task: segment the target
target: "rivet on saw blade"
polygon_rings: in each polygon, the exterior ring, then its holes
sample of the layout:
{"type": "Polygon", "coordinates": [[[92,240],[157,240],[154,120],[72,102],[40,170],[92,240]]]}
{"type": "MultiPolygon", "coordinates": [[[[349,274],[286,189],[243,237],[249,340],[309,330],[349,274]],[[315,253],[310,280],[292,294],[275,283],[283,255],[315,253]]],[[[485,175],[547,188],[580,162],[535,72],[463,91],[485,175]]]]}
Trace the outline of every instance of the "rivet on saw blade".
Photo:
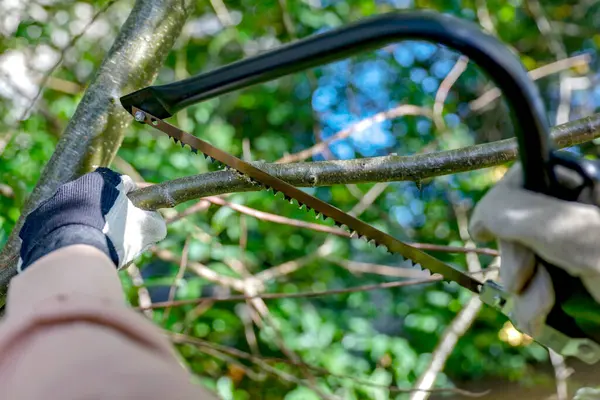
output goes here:
{"type": "Polygon", "coordinates": [[[135,112],[134,119],[138,122],[144,122],[146,117],[145,113],[143,111],[139,110],[135,112]]]}

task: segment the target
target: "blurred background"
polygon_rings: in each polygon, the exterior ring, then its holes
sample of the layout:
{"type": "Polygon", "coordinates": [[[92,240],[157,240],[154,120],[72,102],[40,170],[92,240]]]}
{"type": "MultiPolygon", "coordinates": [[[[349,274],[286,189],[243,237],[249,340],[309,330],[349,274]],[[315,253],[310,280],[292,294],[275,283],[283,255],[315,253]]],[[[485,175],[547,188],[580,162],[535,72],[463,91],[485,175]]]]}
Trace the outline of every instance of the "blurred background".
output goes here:
{"type": "MultiPolygon", "coordinates": [[[[144,311],[161,327],[178,335],[172,337],[183,359],[201,382],[225,399],[422,399],[430,394],[406,392],[415,386],[451,390],[433,392],[429,398],[459,398],[489,390],[483,398],[560,399],[582,386],[599,384],[592,368],[568,359],[566,364],[514,329],[501,315],[480,305],[466,290],[442,282],[372,290],[358,287],[410,279],[419,274],[398,257],[376,250],[363,242],[314,230],[315,218],[266,192],[232,194],[189,202],[163,212],[169,223],[169,237],[121,274],[126,294],[133,305],[164,301],[239,294],[238,281],[248,290],[283,293],[334,291],[322,296],[239,302],[202,301],[195,304],[144,311]],[[334,292],[352,287],[350,294],[334,292]]],[[[249,160],[296,162],[417,154],[457,148],[513,137],[508,109],[485,73],[458,53],[433,43],[406,41],[195,105],[171,118],[175,124],[229,152],[249,160]]],[[[168,83],[373,15],[397,10],[431,9],[475,22],[512,48],[538,83],[553,126],[594,114],[600,105],[598,49],[600,45],[600,3],[595,1],[481,0],[424,1],[411,0],[199,0],[155,82],[168,83]]],[[[133,6],[133,1],[0,0],[0,247],[6,242],[23,205],[95,72],[133,6]]],[[[473,271],[487,267],[492,275],[498,269],[494,247],[466,255],[463,247],[472,245],[466,229],[470,208],[507,169],[506,165],[473,172],[454,174],[422,182],[402,182],[322,187],[309,192],[404,240],[437,246],[435,256],[473,271]]],[[[215,170],[214,166],[169,141],[167,137],[149,127],[131,126],[112,166],[142,182],[154,183],[215,170]]],[[[596,158],[598,146],[591,142],[569,150],[596,158]]]]}

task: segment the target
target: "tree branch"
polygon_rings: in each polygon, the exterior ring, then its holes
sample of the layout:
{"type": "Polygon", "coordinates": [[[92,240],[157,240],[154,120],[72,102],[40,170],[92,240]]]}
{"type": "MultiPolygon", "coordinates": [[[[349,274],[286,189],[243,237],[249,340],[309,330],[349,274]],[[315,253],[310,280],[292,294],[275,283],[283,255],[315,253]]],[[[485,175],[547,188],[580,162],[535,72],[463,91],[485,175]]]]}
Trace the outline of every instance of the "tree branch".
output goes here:
{"type": "MultiPolygon", "coordinates": [[[[412,393],[410,400],[425,400],[429,398],[429,393],[421,390],[433,388],[438,375],[443,369],[449,356],[453,351],[458,341],[466,332],[469,329],[476,318],[483,304],[478,296],[472,296],[444,332],[441,339],[432,354],[431,362],[416,382],[415,387],[418,391],[412,393]]],[[[454,208],[457,219],[460,237],[465,242],[465,246],[474,248],[475,244],[472,240],[468,231],[468,224],[466,208],[459,204],[455,204],[454,208]]],[[[482,270],[480,261],[478,257],[475,253],[467,253],[466,258],[468,269],[470,273],[475,273],[482,270]]]]}
{"type": "Polygon", "coordinates": [[[108,165],[116,153],[122,141],[125,131],[132,119],[128,113],[119,105],[119,96],[149,84],[153,81],[167,54],[177,38],[194,3],[188,0],[138,0],[78,106],[74,115],[60,139],[53,155],[46,166],[36,187],[22,210],[22,214],[0,256],[0,298],[4,297],[6,287],[14,273],[20,245],[18,234],[25,216],[45,199],[54,193],[58,186],[95,167],[108,165]]]}
{"type": "MultiPolygon", "coordinates": [[[[582,54],[572,57],[558,60],[529,71],[529,75],[533,80],[537,80],[543,77],[575,67],[589,64],[591,60],[590,54],[582,54]]],[[[476,99],[469,103],[470,110],[474,112],[480,111],[489,105],[495,100],[499,98],[502,94],[500,90],[496,86],[484,93],[476,99]]]]}
{"type": "Polygon", "coordinates": [[[432,388],[439,373],[443,368],[449,355],[451,354],[460,337],[466,332],[473,322],[482,306],[482,303],[478,296],[473,296],[444,332],[441,339],[432,355],[432,360],[425,372],[419,378],[414,388],[415,390],[409,400],[426,400],[430,394],[426,391],[432,388]]]}
{"type": "MultiPolygon", "coordinates": [[[[267,172],[298,187],[327,186],[338,184],[419,180],[427,178],[480,169],[502,164],[517,159],[517,144],[515,138],[477,145],[455,150],[409,156],[391,156],[344,160],[282,164],[257,162],[252,163],[267,172]]],[[[130,199],[139,207],[147,209],[156,209],[174,206],[187,201],[203,197],[235,192],[259,191],[261,187],[251,183],[234,171],[228,170],[196,175],[177,179],[139,189],[129,195],[130,199]]],[[[600,113],[552,128],[552,136],[558,148],[563,148],[590,141],[600,136],[600,113]]]]}
{"type": "Polygon", "coordinates": [[[469,60],[467,56],[460,56],[450,71],[440,85],[436,94],[433,109],[433,120],[436,127],[439,131],[446,131],[446,125],[443,116],[443,112],[444,104],[451,89],[456,82],[468,66],[469,60]]]}
{"type": "Polygon", "coordinates": [[[352,293],[369,291],[434,283],[442,280],[441,275],[431,275],[433,276],[410,280],[389,282],[337,289],[309,292],[285,293],[267,293],[252,295],[234,295],[226,297],[216,296],[185,300],[178,300],[162,302],[156,302],[146,306],[141,305],[134,308],[140,310],[165,308],[168,307],[177,307],[198,304],[205,301],[220,302],[233,302],[246,301],[254,299],[270,300],[279,299],[306,298],[313,298],[352,293]]]}
{"type": "Polygon", "coordinates": [[[362,131],[380,122],[397,118],[408,115],[415,116],[424,116],[431,117],[431,110],[426,108],[408,104],[403,104],[393,108],[363,119],[353,124],[348,128],[341,130],[325,140],[319,142],[309,148],[294,154],[287,155],[276,161],[279,163],[286,163],[303,161],[315,154],[327,150],[329,144],[336,140],[339,140],[350,136],[351,134],[362,131]]]}

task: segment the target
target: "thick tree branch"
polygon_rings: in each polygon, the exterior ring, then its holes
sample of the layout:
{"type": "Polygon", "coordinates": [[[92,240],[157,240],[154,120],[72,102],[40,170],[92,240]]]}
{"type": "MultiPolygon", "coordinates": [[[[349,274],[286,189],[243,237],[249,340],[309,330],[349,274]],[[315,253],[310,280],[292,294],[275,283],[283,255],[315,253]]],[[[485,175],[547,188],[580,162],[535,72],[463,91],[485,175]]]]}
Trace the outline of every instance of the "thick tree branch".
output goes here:
{"type": "MultiPolygon", "coordinates": [[[[267,172],[296,186],[302,187],[371,182],[405,181],[410,180],[418,181],[426,178],[474,170],[499,165],[517,159],[517,147],[516,140],[511,138],[505,140],[448,151],[408,156],[391,156],[346,160],[283,164],[273,163],[253,163],[267,172]]],[[[187,201],[203,197],[228,193],[261,190],[260,186],[254,185],[234,171],[220,171],[186,177],[143,188],[131,193],[130,198],[137,206],[148,209],[156,209],[174,206],[187,201]]],[[[559,148],[563,148],[590,141],[600,136],[600,113],[553,128],[552,137],[559,148]]]]}
{"type": "Polygon", "coordinates": [[[127,127],[132,120],[130,116],[120,105],[118,98],[122,95],[151,83],[180,32],[193,3],[188,0],[138,0],[87,90],[74,115],[60,139],[52,157],[46,166],[38,183],[23,209],[21,218],[17,224],[7,244],[0,255],[0,296],[1,298],[10,279],[14,274],[20,243],[17,236],[25,216],[46,198],[56,191],[57,187],[78,175],[99,166],[108,165],[114,156],[121,143],[127,127]]]}

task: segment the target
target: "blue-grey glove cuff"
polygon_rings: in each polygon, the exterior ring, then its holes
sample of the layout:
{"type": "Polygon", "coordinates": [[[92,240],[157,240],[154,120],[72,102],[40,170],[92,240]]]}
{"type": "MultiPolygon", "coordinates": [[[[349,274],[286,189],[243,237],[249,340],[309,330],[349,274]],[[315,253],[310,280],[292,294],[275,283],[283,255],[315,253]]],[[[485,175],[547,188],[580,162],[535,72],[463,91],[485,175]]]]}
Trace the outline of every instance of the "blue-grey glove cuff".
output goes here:
{"type": "Polygon", "coordinates": [[[22,271],[39,259],[48,254],[61,248],[73,245],[81,244],[93,246],[102,252],[108,255],[115,264],[115,267],[118,263],[118,257],[115,249],[111,241],[104,234],[101,230],[85,225],[78,224],[76,225],[68,225],[58,228],[39,240],[29,248],[25,254],[21,253],[22,263],[19,270],[22,271]]]}
{"type": "Polygon", "coordinates": [[[90,244],[105,252],[115,264],[119,265],[119,258],[114,246],[102,231],[106,223],[106,215],[113,206],[120,193],[118,186],[121,182],[121,175],[106,168],[99,168],[94,172],[84,175],[73,181],[61,185],[53,196],[43,202],[27,216],[19,235],[22,240],[21,251],[21,270],[43,255],[47,254],[61,247],[74,244],[90,244]]]}

